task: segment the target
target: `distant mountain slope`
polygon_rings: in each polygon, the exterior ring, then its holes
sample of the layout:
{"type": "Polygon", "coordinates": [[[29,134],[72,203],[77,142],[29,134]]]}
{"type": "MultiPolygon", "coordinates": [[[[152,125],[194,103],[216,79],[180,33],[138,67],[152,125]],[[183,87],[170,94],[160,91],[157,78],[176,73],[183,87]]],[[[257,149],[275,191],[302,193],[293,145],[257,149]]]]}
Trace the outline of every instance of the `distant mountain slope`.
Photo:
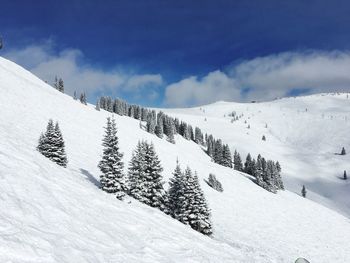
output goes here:
{"type": "Polygon", "coordinates": [[[258,103],[241,103],[219,102],[205,106],[187,109],[164,109],[165,112],[198,126],[205,132],[211,133],[230,145],[232,150],[237,149],[245,155],[249,152],[256,156],[259,153],[270,158],[279,160],[282,166],[284,178],[288,189],[299,194],[304,183],[309,191],[308,197],[333,209],[345,215],[350,217],[350,181],[341,180],[344,170],[350,171],[350,155],[339,156],[342,147],[350,150],[350,101],[349,94],[341,94],[320,94],[302,97],[281,99],[270,102],[258,103]],[[244,117],[231,123],[232,118],[227,115],[233,111],[244,117]],[[261,140],[264,134],[267,141],[261,140]]]}
{"type": "MultiPolygon", "coordinates": [[[[99,172],[97,165],[102,152],[101,141],[106,118],[111,113],[95,110],[93,105],[84,106],[70,97],[55,90],[19,66],[0,57],[0,202],[2,207],[0,215],[0,262],[291,262],[301,255],[314,262],[350,262],[350,251],[346,248],[350,235],[350,223],[347,218],[316,203],[287,191],[272,194],[255,185],[245,175],[213,163],[198,145],[177,135],[175,146],[140,129],[138,121],[127,117],[116,116],[121,149],[125,154],[124,159],[126,167],[139,138],[153,141],[164,168],[164,180],[168,181],[178,159],[183,168],[187,165],[197,171],[212,212],[214,234],[211,238],[201,235],[158,211],[140,204],[131,198],[121,202],[98,189],[99,172]],[[69,163],[66,169],[53,163],[38,153],[35,149],[40,134],[45,128],[49,118],[59,122],[65,141],[69,163]],[[203,181],[212,171],[223,184],[224,192],[220,193],[208,187],[203,181]]],[[[277,121],[268,124],[272,132],[266,133],[267,139],[265,145],[261,141],[261,132],[254,129],[262,121],[251,124],[250,135],[246,135],[247,130],[241,125],[237,125],[237,137],[233,136],[230,143],[237,145],[243,139],[248,143],[240,150],[263,151],[275,159],[282,159],[286,171],[292,172],[287,163],[286,152],[290,151],[274,134],[277,121]],[[246,141],[245,136],[252,139],[246,141]]],[[[218,135],[231,135],[231,130],[224,131],[226,124],[233,125],[226,119],[216,117],[219,105],[207,107],[208,131],[212,124],[223,125],[214,132],[218,135]]],[[[192,108],[190,119],[194,125],[203,123],[204,115],[192,108]]],[[[185,118],[189,114],[187,110],[179,114],[185,118]]],[[[295,158],[292,151],[290,157],[295,158]]]]}

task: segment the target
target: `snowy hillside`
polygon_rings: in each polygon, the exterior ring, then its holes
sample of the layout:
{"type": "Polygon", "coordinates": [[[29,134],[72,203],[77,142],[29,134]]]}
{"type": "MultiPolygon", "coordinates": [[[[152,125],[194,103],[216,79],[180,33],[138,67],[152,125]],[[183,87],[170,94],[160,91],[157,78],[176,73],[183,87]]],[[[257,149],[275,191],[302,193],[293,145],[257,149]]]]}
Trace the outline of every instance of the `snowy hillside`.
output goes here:
{"type": "Polygon", "coordinates": [[[206,132],[210,133],[228,143],[232,150],[236,149],[244,154],[244,159],[248,151],[255,156],[259,153],[272,159],[279,160],[282,166],[285,184],[288,189],[299,194],[303,183],[309,191],[308,198],[325,205],[345,215],[350,218],[350,182],[342,180],[344,170],[350,170],[350,155],[339,155],[342,148],[350,149],[350,99],[348,94],[320,94],[304,97],[288,98],[262,103],[239,103],[219,102],[214,104],[196,108],[186,109],[164,110],[168,113],[202,128],[206,132]],[[228,116],[233,111],[244,116],[237,121],[231,122],[232,118],[228,116]],[[261,140],[264,134],[267,141],[261,140]]]}
{"type": "MultiPolygon", "coordinates": [[[[349,262],[350,220],[343,215],[289,191],[284,191],[272,194],[259,187],[243,174],[213,163],[197,144],[177,136],[175,145],[141,130],[137,120],[116,115],[120,144],[126,166],[139,139],[145,139],[153,142],[164,168],[163,176],[166,183],[175,167],[177,157],[183,169],[187,165],[198,172],[202,187],[211,209],[214,232],[212,237],[204,236],[158,211],[141,204],[131,198],[122,202],[98,189],[99,171],[97,167],[102,151],[101,140],[106,119],[111,113],[95,110],[93,105],[85,106],[49,86],[19,66],[0,57],[0,201],[1,205],[0,222],[0,262],[291,262],[301,255],[314,262],[349,262]],[[39,136],[50,118],[59,122],[65,140],[68,159],[68,168],[63,168],[48,160],[35,150],[39,136]],[[224,193],[216,192],[203,181],[211,171],[223,183],[224,193]]],[[[348,156],[334,156],[334,152],[340,151],[340,147],[350,145],[346,136],[349,123],[340,118],[346,115],[347,103],[345,97],[316,96],[297,99],[287,99],[264,104],[241,104],[219,103],[203,107],[205,113],[198,108],[169,111],[215,135],[243,152],[261,153],[281,162],[287,187],[299,193],[300,183],[304,182],[315,193],[310,193],[310,198],[329,202],[331,207],[340,198],[338,209],[342,208],[341,181],[335,177],[343,170],[348,156]],[[226,115],[232,110],[243,113],[245,117],[232,124],[226,115]],[[327,180],[338,190],[331,187],[326,197],[327,180]],[[251,125],[251,129],[245,129],[244,118],[251,125]],[[262,134],[266,134],[267,142],[260,141],[262,134]],[[325,108],[326,103],[334,106],[325,108]]]]}

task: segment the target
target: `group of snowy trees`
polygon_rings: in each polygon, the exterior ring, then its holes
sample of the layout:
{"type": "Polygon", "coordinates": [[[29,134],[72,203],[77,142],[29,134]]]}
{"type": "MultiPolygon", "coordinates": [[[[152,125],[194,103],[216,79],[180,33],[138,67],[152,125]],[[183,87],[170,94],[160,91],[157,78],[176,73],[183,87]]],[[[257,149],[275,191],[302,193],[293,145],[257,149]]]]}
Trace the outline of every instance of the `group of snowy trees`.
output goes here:
{"type": "Polygon", "coordinates": [[[57,76],[55,76],[55,79],[53,84],[54,88],[63,93],[64,93],[64,83],[62,79],[63,78],[57,78],[57,76]]]}
{"type": "MultiPolygon", "coordinates": [[[[138,105],[132,105],[118,98],[114,100],[110,97],[101,97],[97,102],[96,109],[102,109],[122,115],[128,116],[140,120],[140,127],[142,121],[146,122],[146,131],[156,135],[161,139],[166,134],[168,142],[175,143],[173,135],[178,134],[188,140],[191,140],[206,148],[206,152],[215,163],[241,171],[248,173],[256,177],[257,184],[267,190],[275,193],[278,189],[283,189],[283,184],[280,173],[281,169],[279,163],[264,159],[259,155],[257,160],[252,159],[249,153],[246,162],[247,166],[243,167],[242,161],[239,153],[235,151],[233,158],[228,144],[224,144],[221,139],[216,139],[211,135],[205,134],[196,126],[194,130],[191,125],[176,118],[171,117],[161,112],[156,113],[156,111],[145,108],[138,105]]],[[[231,116],[236,116],[234,112],[231,116]]],[[[266,140],[265,135],[262,140],[266,140]]]]}
{"type": "MultiPolygon", "coordinates": [[[[82,104],[87,105],[87,99],[85,91],[84,93],[83,91],[80,95],[79,99],[82,104]]],[[[78,92],[74,91],[73,98],[74,100],[78,100],[77,93],[78,92]]]]}
{"type": "MultiPolygon", "coordinates": [[[[63,93],[64,93],[64,80],[63,82],[62,78],[57,78],[59,77],[55,76],[55,81],[54,79],[53,87],[63,93]]],[[[79,99],[81,103],[87,105],[87,100],[85,92],[82,92],[80,95],[79,99]]],[[[76,100],[78,99],[76,90],[75,92],[74,90],[73,99],[76,100]]]]}
{"type": "Polygon", "coordinates": [[[233,157],[233,162],[229,146],[227,144],[223,144],[220,139],[214,139],[212,135],[208,135],[210,136],[206,136],[207,154],[212,157],[212,159],[214,162],[227,167],[232,167],[236,170],[244,172],[250,174],[256,178],[256,183],[260,186],[269,191],[275,193],[279,190],[284,190],[283,182],[281,176],[281,167],[279,162],[275,162],[264,158],[259,154],[256,160],[252,158],[250,154],[247,155],[245,163],[243,164],[240,154],[235,150],[233,157]]]}
{"type": "Polygon", "coordinates": [[[41,134],[38,144],[37,149],[40,153],[49,159],[61,166],[66,167],[67,163],[67,157],[65,151],[65,146],[61,131],[59,127],[58,122],[54,125],[53,120],[50,119],[47,125],[46,132],[41,134]]]}
{"type": "Polygon", "coordinates": [[[124,168],[123,155],[120,151],[116,125],[114,118],[108,118],[103,141],[103,154],[102,159],[98,165],[102,173],[100,179],[101,189],[109,193],[114,193],[118,199],[122,200],[127,194],[144,203],[152,207],[155,207],[168,214],[183,223],[189,225],[194,229],[204,234],[208,235],[212,233],[210,218],[210,213],[208,208],[202,191],[200,187],[197,175],[193,175],[191,169],[187,168],[185,172],[182,172],[178,163],[175,170],[172,180],[171,178],[169,191],[165,191],[163,187],[162,174],[163,169],[154,148],[153,144],[145,141],[140,141],[133,152],[131,160],[129,164],[127,177],[123,172],[124,168]]]}
{"type": "Polygon", "coordinates": [[[269,191],[275,193],[279,190],[284,190],[283,182],[281,176],[281,167],[278,161],[276,162],[271,160],[267,160],[259,154],[256,159],[253,159],[249,153],[246,158],[244,165],[243,164],[239,153],[235,150],[234,157],[234,169],[240,171],[244,172],[253,176],[256,178],[256,183],[260,186],[269,191]]]}
{"type": "Polygon", "coordinates": [[[146,131],[150,133],[155,134],[161,139],[166,134],[168,142],[175,143],[174,137],[176,133],[188,140],[192,140],[198,144],[205,145],[204,136],[200,128],[196,127],[194,128],[190,125],[182,121],[180,122],[178,118],[173,118],[162,112],[158,112],[136,105],[130,104],[118,98],[114,100],[110,97],[101,97],[97,102],[96,108],[100,108],[110,112],[116,113],[122,116],[128,116],[139,120],[146,123],[146,131]]]}
{"type": "Polygon", "coordinates": [[[188,166],[185,171],[182,171],[178,162],[173,174],[173,178],[170,179],[169,185],[170,185],[167,196],[168,208],[169,213],[172,217],[185,224],[190,225],[193,229],[206,235],[210,235],[212,232],[212,227],[210,219],[210,212],[203,193],[200,186],[198,178],[196,173],[193,173],[188,166]]]}
{"type": "Polygon", "coordinates": [[[224,166],[232,168],[232,157],[230,149],[228,145],[227,144],[223,144],[221,140],[219,139],[217,140],[211,135],[207,136],[206,135],[207,154],[211,157],[214,162],[224,166]]]}

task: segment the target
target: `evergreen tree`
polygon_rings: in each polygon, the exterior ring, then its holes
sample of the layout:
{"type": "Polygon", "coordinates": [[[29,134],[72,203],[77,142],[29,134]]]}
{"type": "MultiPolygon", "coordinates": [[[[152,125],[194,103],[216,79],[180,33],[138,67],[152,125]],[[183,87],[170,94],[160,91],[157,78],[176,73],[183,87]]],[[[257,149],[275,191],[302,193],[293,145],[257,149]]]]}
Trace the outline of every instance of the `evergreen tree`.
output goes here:
{"type": "Polygon", "coordinates": [[[136,148],[133,153],[132,156],[131,160],[129,164],[128,175],[129,191],[129,195],[142,202],[144,202],[143,198],[146,195],[145,190],[145,166],[146,168],[145,159],[145,154],[144,143],[143,143],[139,141],[136,148]]]}
{"type": "Polygon", "coordinates": [[[58,79],[56,75],[55,77],[53,87],[58,90],[58,85],[59,87],[58,83],[58,79]]]}
{"type": "Polygon", "coordinates": [[[341,154],[342,155],[346,155],[346,152],[344,147],[342,147],[341,154]]]}
{"type": "Polygon", "coordinates": [[[276,176],[275,174],[276,179],[276,183],[277,189],[282,190],[284,190],[284,186],[281,175],[281,167],[278,161],[277,161],[275,165],[276,171],[276,176]]]}
{"type": "Polygon", "coordinates": [[[163,131],[162,126],[158,125],[156,125],[155,129],[155,133],[159,138],[163,138],[163,131]]]}
{"type": "Polygon", "coordinates": [[[168,203],[169,213],[176,219],[185,224],[189,225],[194,229],[206,235],[210,235],[212,232],[212,228],[210,220],[210,213],[203,193],[200,187],[197,175],[193,176],[192,172],[189,167],[183,174],[178,163],[169,184],[170,186],[168,193],[168,203]]]}
{"type": "Polygon", "coordinates": [[[175,118],[174,122],[175,128],[175,133],[179,134],[180,132],[180,122],[178,118],[175,118]]]}
{"type": "Polygon", "coordinates": [[[40,137],[39,137],[37,149],[40,153],[43,153],[45,148],[46,141],[46,137],[45,137],[44,133],[41,133],[40,137]]]}
{"type": "Polygon", "coordinates": [[[344,180],[347,180],[347,175],[346,170],[344,170],[343,177],[344,180]]]}
{"type": "Polygon", "coordinates": [[[235,150],[234,155],[234,169],[238,171],[243,171],[243,166],[241,158],[239,153],[235,150]]]}
{"type": "Polygon", "coordinates": [[[81,92],[80,98],[80,102],[83,104],[87,105],[86,95],[84,91],[82,94],[81,92]]]}
{"type": "Polygon", "coordinates": [[[248,153],[244,166],[244,172],[248,174],[253,175],[254,173],[254,167],[255,165],[250,154],[251,153],[248,153]]]}
{"type": "Polygon", "coordinates": [[[205,199],[199,183],[198,178],[196,174],[193,176],[191,169],[188,167],[185,171],[185,189],[184,194],[187,201],[184,209],[182,215],[181,222],[188,224],[195,230],[204,234],[209,235],[212,233],[212,228],[210,220],[210,213],[205,199]]]}
{"type": "Polygon", "coordinates": [[[207,154],[211,157],[213,158],[214,154],[214,139],[212,135],[209,135],[207,138],[207,154]]]}
{"type": "Polygon", "coordinates": [[[266,172],[264,175],[265,189],[271,192],[276,193],[278,189],[278,184],[276,181],[276,169],[274,164],[273,161],[269,160],[267,162],[266,172]]]}
{"type": "Polygon", "coordinates": [[[164,126],[164,113],[160,111],[159,113],[158,111],[157,118],[157,124],[155,128],[155,133],[159,138],[163,138],[163,136],[164,130],[163,132],[164,126]]]}
{"type": "Polygon", "coordinates": [[[193,129],[191,125],[187,125],[187,126],[189,137],[190,140],[195,141],[195,139],[193,129]]]}
{"type": "Polygon", "coordinates": [[[232,158],[230,150],[228,145],[227,144],[223,146],[223,158],[222,165],[228,167],[232,168],[232,158]]]}
{"type": "Polygon", "coordinates": [[[262,137],[263,142],[264,141],[266,141],[266,138],[264,134],[262,137]]]}
{"type": "Polygon", "coordinates": [[[220,140],[216,140],[214,146],[213,159],[215,163],[222,164],[223,162],[223,148],[221,140],[219,139],[220,140]]]}
{"type": "Polygon", "coordinates": [[[58,122],[56,122],[54,133],[55,135],[53,143],[56,150],[56,155],[54,159],[53,160],[58,164],[64,167],[68,166],[67,165],[67,158],[65,150],[65,145],[62,134],[60,130],[58,122]]]}
{"type": "Polygon", "coordinates": [[[195,129],[195,141],[198,145],[199,144],[203,145],[204,141],[203,139],[203,135],[201,129],[197,127],[195,129]]]}
{"type": "Polygon", "coordinates": [[[175,144],[175,140],[174,136],[176,131],[174,130],[176,129],[175,126],[174,121],[173,119],[169,119],[169,121],[167,123],[167,140],[171,143],[175,144]]]}
{"type": "Polygon", "coordinates": [[[167,198],[168,202],[167,205],[169,213],[172,217],[180,221],[182,211],[182,207],[184,207],[186,202],[184,194],[185,186],[185,178],[183,172],[182,172],[179,164],[177,160],[177,162],[176,167],[173,173],[173,177],[169,179],[169,189],[167,193],[167,198]]]}
{"type": "Polygon", "coordinates": [[[160,160],[156,154],[153,144],[150,144],[144,141],[138,143],[137,147],[133,153],[132,158],[129,165],[129,194],[138,200],[144,203],[153,207],[156,207],[162,210],[166,210],[165,197],[165,192],[163,186],[161,171],[163,170],[160,164],[160,160]]]}
{"type": "Polygon", "coordinates": [[[56,162],[57,164],[61,166],[66,167],[67,163],[67,159],[65,151],[65,147],[64,142],[58,123],[54,126],[53,121],[50,119],[48,123],[47,128],[45,134],[41,134],[37,148],[38,151],[46,157],[52,161],[56,162]]]}
{"type": "Polygon", "coordinates": [[[105,134],[103,140],[103,155],[101,160],[98,166],[103,174],[100,177],[101,189],[109,193],[115,193],[117,198],[121,200],[125,196],[125,192],[127,191],[123,170],[124,165],[122,160],[123,154],[120,152],[116,125],[114,118],[107,118],[107,124],[105,128],[105,134]]]}
{"type": "Polygon", "coordinates": [[[158,209],[165,210],[165,192],[163,186],[161,171],[162,173],[163,169],[161,166],[160,161],[155,151],[154,146],[152,143],[143,142],[144,152],[145,169],[144,171],[145,175],[144,190],[146,191],[142,201],[150,206],[160,208],[158,209]]]}
{"type": "Polygon", "coordinates": [[[76,100],[77,100],[77,94],[75,90],[74,92],[73,99],[76,100]]]}
{"type": "Polygon", "coordinates": [[[60,78],[59,77],[58,84],[58,88],[57,88],[60,92],[64,93],[64,83],[62,79],[60,78]]]}
{"type": "Polygon", "coordinates": [[[54,124],[52,119],[50,119],[47,125],[46,131],[45,133],[39,140],[38,150],[41,149],[41,153],[46,157],[50,159],[51,159],[53,155],[55,150],[53,149],[52,145],[55,137],[55,133],[54,124]]]}
{"type": "Polygon", "coordinates": [[[141,110],[141,120],[143,121],[147,121],[148,111],[148,110],[142,107],[141,110]]]}
{"type": "Polygon", "coordinates": [[[147,133],[148,132],[152,134],[156,133],[155,132],[156,124],[156,120],[153,114],[151,113],[149,113],[147,117],[147,123],[146,125],[147,129],[147,133]]]}
{"type": "Polygon", "coordinates": [[[307,191],[306,190],[305,185],[303,185],[301,192],[303,197],[305,198],[306,196],[307,191]]]}
{"type": "Polygon", "coordinates": [[[98,111],[100,111],[100,101],[98,98],[95,109],[98,111]]]}
{"type": "Polygon", "coordinates": [[[265,160],[261,157],[260,153],[257,158],[256,164],[255,167],[253,176],[256,178],[256,183],[260,186],[266,189],[267,187],[265,182],[264,181],[264,173],[265,171],[263,167],[264,166],[263,163],[265,160]]]}

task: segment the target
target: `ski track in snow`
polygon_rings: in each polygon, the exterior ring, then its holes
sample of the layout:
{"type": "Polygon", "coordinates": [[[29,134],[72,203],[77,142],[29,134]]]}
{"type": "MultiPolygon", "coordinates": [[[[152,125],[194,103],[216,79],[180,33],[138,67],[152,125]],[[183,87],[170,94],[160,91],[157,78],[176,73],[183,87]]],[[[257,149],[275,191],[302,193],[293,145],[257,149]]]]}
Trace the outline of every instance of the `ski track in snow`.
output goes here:
{"type": "Polygon", "coordinates": [[[343,146],[350,149],[348,134],[350,123],[344,119],[349,113],[349,101],[345,94],[289,98],[266,103],[246,104],[220,102],[200,108],[168,110],[164,111],[212,134],[240,151],[243,157],[249,150],[254,156],[259,153],[268,158],[279,160],[283,169],[282,174],[288,190],[272,194],[255,185],[245,174],[214,164],[199,146],[176,135],[175,145],[139,129],[139,121],[126,117],[115,115],[120,143],[126,168],[138,140],[143,139],[153,142],[164,169],[164,182],[168,181],[178,159],[183,169],[188,165],[199,174],[200,182],[211,209],[214,232],[212,237],[203,236],[155,209],[145,206],[130,198],[122,202],[98,189],[99,172],[97,165],[102,153],[101,141],[108,112],[95,110],[93,105],[86,106],[55,90],[19,66],[0,57],[0,205],[0,262],[222,262],[292,262],[298,257],[306,257],[312,262],[350,262],[350,223],[348,217],[350,213],[350,184],[338,178],[349,162],[349,157],[334,155],[343,146]],[[59,122],[66,146],[68,165],[65,169],[48,160],[35,150],[41,132],[45,130],[49,118],[59,122]],[[203,181],[213,172],[223,185],[224,193],[216,192],[203,181]],[[232,123],[227,115],[232,110],[245,115],[239,121],[232,123]],[[302,183],[307,186],[308,194],[306,200],[299,195],[302,183]],[[266,143],[261,140],[263,134],[267,137],[266,143]],[[245,128],[250,123],[251,129],[245,128]]]}

